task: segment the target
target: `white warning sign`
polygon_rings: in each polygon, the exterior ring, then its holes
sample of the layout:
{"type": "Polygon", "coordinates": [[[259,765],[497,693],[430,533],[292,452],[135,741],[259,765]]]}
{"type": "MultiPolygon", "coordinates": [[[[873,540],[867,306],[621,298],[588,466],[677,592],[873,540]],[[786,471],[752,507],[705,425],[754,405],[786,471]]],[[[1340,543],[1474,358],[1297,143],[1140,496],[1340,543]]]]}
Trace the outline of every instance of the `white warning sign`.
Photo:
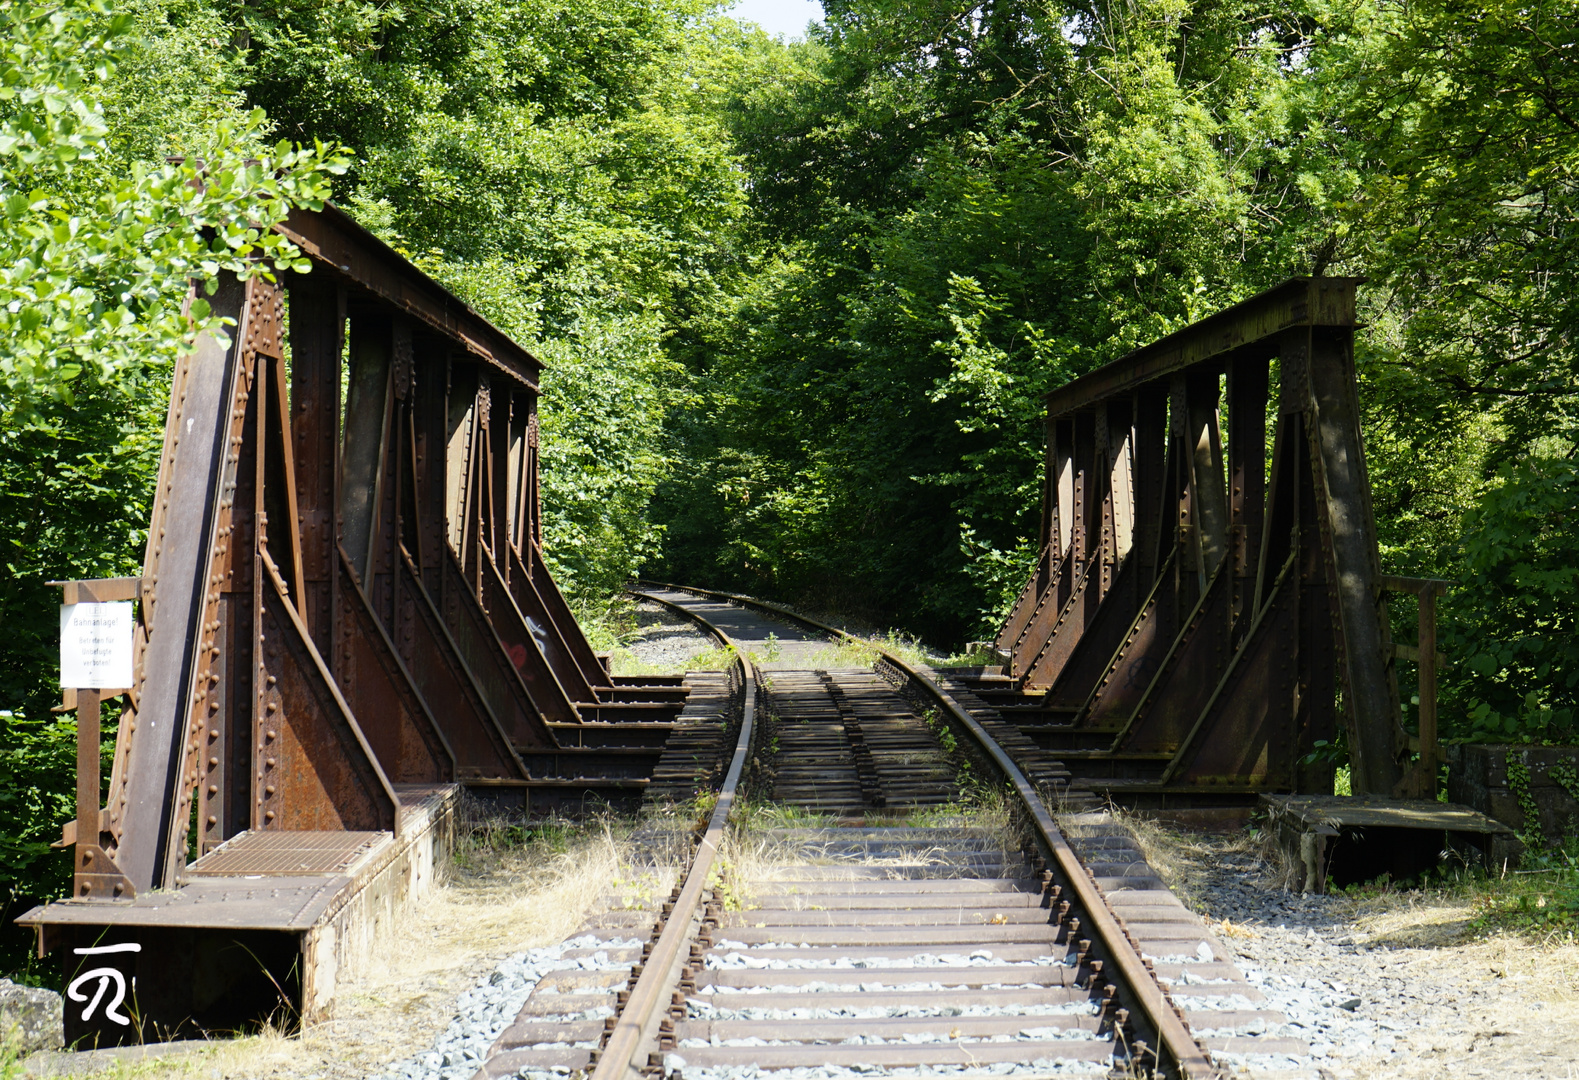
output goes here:
{"type": "Polygon", "coordinates": [[[133,677],[133,602],[95,602],[60,605],[61,647],[61,686],[67,688],[123,689],[131,686],[133,677]]]}

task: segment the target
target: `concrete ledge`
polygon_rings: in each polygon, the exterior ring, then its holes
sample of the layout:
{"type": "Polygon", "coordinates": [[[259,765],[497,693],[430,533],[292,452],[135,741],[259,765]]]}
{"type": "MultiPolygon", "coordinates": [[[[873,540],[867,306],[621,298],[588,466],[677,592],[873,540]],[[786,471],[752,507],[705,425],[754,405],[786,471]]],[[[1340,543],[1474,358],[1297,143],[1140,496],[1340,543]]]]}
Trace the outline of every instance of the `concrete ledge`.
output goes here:
{"type": "MultiPolygon", "coordinates": [[[[303,834],[304,854],[294,860],[278,833],[252,848],[266,849],[268,866],[304,867],[299,873],[196,874],[178,889],[145,893],[130,901],[59,901],[29,912],[16,921],[36,928],[40,956],[55,951],[61,960],[66,993],[64,1031],[67,1046],[90,1048],[144,1044],[253,1030],[266,1023],[288,1030],[327,1016],[341,979],[365,968],[391,924],[416,906],[441,878],[453,851],[458,785],[395,785],[402,806],[400,834],[370,834],[345,848],[341,862],[323,856],[323,834],[303,834]]],[[[231,854],[249,850],[243,837],[231,854]]]]}
{"type": "Polygon", "coordinates": [[[1365,797],[1262,794],[1261,805],[1267,814],[1269,831],[1293,863],[1304,868],[1303,891],[1316,893],[1389,874],[1394,881],[1410,878],[1436,868],[1444,850],[1457,850],[1462,858],[1473,858],[1488,868],[1516,861],[1523,847],[1509,828],[1469,807],[1443,802],[1365,797]]]}

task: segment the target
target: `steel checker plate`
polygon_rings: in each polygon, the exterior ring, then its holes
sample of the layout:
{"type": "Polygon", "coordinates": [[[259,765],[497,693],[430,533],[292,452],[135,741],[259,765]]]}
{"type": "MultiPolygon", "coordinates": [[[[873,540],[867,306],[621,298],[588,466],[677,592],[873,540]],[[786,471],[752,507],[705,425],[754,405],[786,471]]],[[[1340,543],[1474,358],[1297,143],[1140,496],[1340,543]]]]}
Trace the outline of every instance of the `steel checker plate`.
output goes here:
{"type": "Polygon", "coordinates": [[[249,831],[232,838],[187,867],[185,878],[248,875],[290,876],[343,873],[367,853],[392,839],[388,832],[294,831],[249,831]]]}
{"type": "Polygon", "coordinates": [[[131,901],[59,901],[32,910],[16,921],[24,925],[154,926],[273,930],[305,930],[315,925],[341,891],[351,886],[352,879],[343,875],[306,877],[266,877],[197,880],[175,891],[155,891],[141,894],[131,901]]]}

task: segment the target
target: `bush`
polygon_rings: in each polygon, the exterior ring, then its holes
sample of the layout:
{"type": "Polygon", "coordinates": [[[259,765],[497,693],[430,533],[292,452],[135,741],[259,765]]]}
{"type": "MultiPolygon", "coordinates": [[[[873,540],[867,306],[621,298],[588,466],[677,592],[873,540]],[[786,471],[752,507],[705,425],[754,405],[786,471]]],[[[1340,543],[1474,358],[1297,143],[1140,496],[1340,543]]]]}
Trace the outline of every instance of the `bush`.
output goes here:
{"type": "Polygon", "coordinates": [[[1462,549],[1466,577],[1445,603],[1444,645],[1457,662],[1444,675],[1446,734],[1482,742],[1575,741],[1579,734],[1579,637],[1574,636],[1579,610],[1579,464],[1570,458],[1536,459],[1505,467],[1465,516],[1462,549]]]}

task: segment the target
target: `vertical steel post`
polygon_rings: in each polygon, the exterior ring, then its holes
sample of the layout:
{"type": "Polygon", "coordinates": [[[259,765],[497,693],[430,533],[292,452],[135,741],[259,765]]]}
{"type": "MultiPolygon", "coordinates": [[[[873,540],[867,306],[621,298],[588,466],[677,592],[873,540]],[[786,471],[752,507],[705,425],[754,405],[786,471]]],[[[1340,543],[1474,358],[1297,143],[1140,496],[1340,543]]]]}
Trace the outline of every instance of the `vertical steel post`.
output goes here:
{"type": "Polygon", "coordinates": [[[370,577],[375,572],[371,554],[377,538],[381,488],[390,441],[392,326],[387,317],[358,313],[350,322],[347,397],[345,409],[339,503],[345,549],[365,589],[371,590],[370,577]]]}
{"type": "Polygon", "coordinates": [[[1164,527],[1164,489],[1166,485],[1167,395],[1149,387],[1136,395],[1134,466],[1135,486],[1134,537],[1138,564],[1140,588],[1143,595],[1151,589],[1164,556],[1161,546],[1169,531],[1164,527]]]}
{"type": "Polygon", "coordinates": [[[77,852],[75,881],[73,895],[82,896],[89,892],[82,881],[85,868],[91,864],[93,848],[97,847],[100,829],[100,754],[101,746],[100,713],[101,700],[99,688],[77,688],[77,739],[76,846],[77,852]]]}
{"type": "Polygon", "coordinates": [[[1418,677],[1419,685],[1419,722],[1420,770],[1424,788],[1422,795],[1430,800],[1436,797],[1438,767],[1436,677],[1436,623],[1435,604],[1438,586],[1431,584],[1420,590],[1418,623],[1419,643],[1418,677]]]}
{"type": "Polygon", "coordinates": [[[1056,473],[1052,521],[1050,537],[1055,546],[1054,564],[1059,563],[1059,558],[1069,551],[1073,538],[1074,522],[1077,511],[1075,480],[1075,442],[1074,421],[1072,417],[1061,417],[1054,424],[1054,447],[1052,457],[1056,473]]]}
{"type": "Polygon", "coordinates": [[[1391,796],[1403,776],[1399,697],[1385,648],[1381,600],[1377,588],[1380,574],[1378,547],[1359,424],[1360,418],[1352,355],[1353,328],[1314,327],[1303,332],[1309,344],[1305,389],[1308,399],[1312,481],[1322,545],[1328,563],[1325,575],[1336,620],[1342,692],[1350,737],[1354,793],[1391,796]]]}
{"type": "MultiPolygon", "coordinates": [[[[290,334],[291,352],[289,422],[294,454],[299,522],[289,523],[300,532],[303,570],[299,603],[316,649],[325,659],[331,658],[335,601],[339,496],[339,451],[341,420],[341,361],[344,327],[344,292],[328,281],[326,275],[290,276],[290,334]]],[[[286,523],[271,522],[275,536],[286,523]]]]}
{"type": "Polygon", "coordinates": [[[1189,372],[1185,377],[1188,464],[1191,486],[1192,534],[1198,546],[1197,569],[1199,586],[1202,590],[1227,553],[1228,533],[1228,513],[1218,412],[1220,396],[1219,378],[1215,370],[1189,372]]]}
{"type": "Polygon", "coordinates": [[[438,593],[444,547],[448,540],[446,520],[448,428],[447,424],[448,362],[444,350],[425,336],[413,342],[415,380],[413,412],[416,463],[413,476],[415,513],[409,527],[416,544],[413,554],[417,557],[424,585],[432,593],[438,593]]]}
{"type": "Polygon", "coordinates": [[[1232,607],[1236,638],[1242,638],[1249,616],[1253,616],[1255,577],[1258,568],[1266,497],[1266,413],[1270,357],[1259,351],[1234,357],[1228,370],[1229,470],[1229,536],[1233,586],[1232,607]]]}

